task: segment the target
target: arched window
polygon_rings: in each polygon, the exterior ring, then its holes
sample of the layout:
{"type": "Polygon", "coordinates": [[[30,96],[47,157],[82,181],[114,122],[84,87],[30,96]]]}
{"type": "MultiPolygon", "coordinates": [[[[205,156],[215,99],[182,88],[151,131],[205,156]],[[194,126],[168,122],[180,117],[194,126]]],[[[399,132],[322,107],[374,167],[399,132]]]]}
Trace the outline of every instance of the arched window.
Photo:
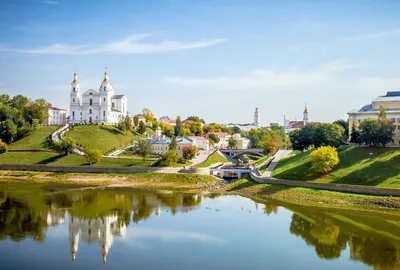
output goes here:
{"type": "Polygon", "coordinates": [[[104,91],[106,91],[106,87],[104,85],[104,91]]]}
{"type": "Polygon", "coordinates": [[[103,113],[103,117],[105,117],[106,112],[104,110],[103,113]]]}
{"type": "Polygon", "coordinates": [[[92,109],[89,109],[89,114],[92,114],[92,109]]]}
{"type": "Polygon", "coordinates": [[[92,99],[89,100],[90,105],[92,105],[92,99]]]}
{"type": "Polygon", "coordinates": [[[112,108],[116,107],[115,106],[115,103],[113,101],[112,103],[112,108]]]}
{"type": "Polygon", "coordinates": [[[73,89],[73,92],[77,91],[76,90],[75,86],[73,89]]]}
{"type": "Polygon", "coordinates": [[[75,99],[73,97],[73,102],[75,102],[75,99]]]}

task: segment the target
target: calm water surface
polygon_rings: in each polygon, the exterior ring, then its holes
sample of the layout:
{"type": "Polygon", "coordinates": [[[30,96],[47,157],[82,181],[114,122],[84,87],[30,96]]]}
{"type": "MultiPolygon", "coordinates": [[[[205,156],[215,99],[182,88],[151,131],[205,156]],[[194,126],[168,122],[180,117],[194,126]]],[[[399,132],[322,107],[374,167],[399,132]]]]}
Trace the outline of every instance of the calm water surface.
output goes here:
{"type": "Polygon", "coordinates": [[[280,206],[272,203],[264,204],[237,196],[220,196],[206,197],[190,194],[140,192],[129,190],[66,190],[54,185],[22,184],[0,184],[0,269],[9,269],[196,269],[400,269],[400,220],[392,217],[332,210],[318,210],[295,206],[280,206]]]}

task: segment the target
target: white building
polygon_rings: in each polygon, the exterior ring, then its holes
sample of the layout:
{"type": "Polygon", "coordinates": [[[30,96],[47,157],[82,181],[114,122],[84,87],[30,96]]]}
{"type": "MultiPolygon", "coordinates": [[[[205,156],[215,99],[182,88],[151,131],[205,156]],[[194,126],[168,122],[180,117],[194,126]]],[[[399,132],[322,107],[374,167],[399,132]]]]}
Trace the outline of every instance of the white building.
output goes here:
{"type": "Polygon", "coordinates": [[[186,138],[194,143],[200,150],[209,151],[210,149],[209,140],[203,136],[188,136],[186,138]]]}
{"type": "Polygon", "coordinates": [[[217,144],[213,145],[216,147],[221,148],[227,148],[228,146],[228,141],[231,136],[229,133],[225,132],[209,132],[204,135],[204,136],[208,141],[209,136],[212,134],[213,134],[217,135],[220,140],[217,144]]]}
{"type": "Polygon", "coordinates": [[[285,133],[288,133],[293,130],[301,128],[309,122],[308,115],[308,109],[306,105],[305,108],[303,112],[303,120],[301,121],[296,121],[298,120],[292,121],[286,118],[286,116],[284,116],[284,127],[285,133]]]}
{"type": "Polygon", "coordinates": [[[118,123],[120,118],[127,115],[127,98],[123,95],[115,95],[113,85],[110,83],[108,74],[106,73],[98,91],[91,89],[81,93],[80,85],[75,72],[74,79],[71,84],[70,103],[70,114],[69,121],[71,124],[78,123],[98,123],[113,124],[118,123]]]}
{"type": "Polygon", "coordinates": [[[49,125],[56,125],[61,126],[66,124],[66,110],[64,109],[53,107],[48,107],[48,116],[44,124],[49,125]]]}
{"type": "Polygon", "coordinates": [[[234,133],[232,137],[236,140],[237,144],[235,148],[236,149],[248,149],[250,144],[250,140],[246,138],[241,137],[241,134],[237,133],[235,135],[234,133]]]}

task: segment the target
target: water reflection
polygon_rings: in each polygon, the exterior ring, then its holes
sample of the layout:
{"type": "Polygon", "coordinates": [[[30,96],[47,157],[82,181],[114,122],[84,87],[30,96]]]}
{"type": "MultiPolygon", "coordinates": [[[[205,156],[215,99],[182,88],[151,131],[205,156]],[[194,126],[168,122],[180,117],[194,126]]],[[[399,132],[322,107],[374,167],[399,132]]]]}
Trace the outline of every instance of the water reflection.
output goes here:
{"type": "MultiPolygon", "coordinates": [[[[300,238],[324,261],[336,261],[340,258],[347,258],[355,262],[361,262],[376,269],[400,269],[400,221],[392,218],[339,211],[316,210],[290,205],[283,208],[272,203],[264,204],[255,202],[242,205],[249,199],[211,195],[205,199],[202,195],[177,193],[149,193],[115,190],[78,190],[62,192],[44,187],[23,189],[10,186],[0,186],[0,240],[10,239],[16,243],[28,238],[38,242],[45,242],[47,230],[51,227],[64,226],[68,233],[70,255],[72,260],[76,260],[81,245],[97,244],[103,263],[106,263],[108,254],[117,238],[129,240],[143,238],[158,238],[165,241],[177,239],[231,245],[236,240],[241,243],[239,237],[247,238],[257,244],[275,245],[265,240],[272,232],[260,229],[252,231],[241,230],[241,235],[235,235],[234,227],[241,227],[240,219],[244,218],[254,227],[261,222],[268,223],[275,222],[275,217],[285,218],[285,213],[291,212],[289,222],[284,221],[288,229],[282,239],[289,249],[300,238]],[[219,237],[206,234],[201,231],[172,230],[167,228],[156,229],[134,225],[152,218],[162,224],[162,215],[173,216],[179,213],[184,214],[197,209],[202,209],[199,227],[208,226],[203,232],[216,231],[214,235],[227,234],[228,238],[219,237]],[[224,222],[230,223],[228,227],[218,227],[218,220],[207,219],[209,215],[208,210],[212,210],[224,222]],[[247,216],[234,217],[232,213],[247,213],[247,216]],[[203,201],[207,206],[201,207],[203,201]],[[136,227],[129,231],[132,226],[136,227]]],[[[185,219],[191,219],[194,215],[190,215],[185,219]]]]}

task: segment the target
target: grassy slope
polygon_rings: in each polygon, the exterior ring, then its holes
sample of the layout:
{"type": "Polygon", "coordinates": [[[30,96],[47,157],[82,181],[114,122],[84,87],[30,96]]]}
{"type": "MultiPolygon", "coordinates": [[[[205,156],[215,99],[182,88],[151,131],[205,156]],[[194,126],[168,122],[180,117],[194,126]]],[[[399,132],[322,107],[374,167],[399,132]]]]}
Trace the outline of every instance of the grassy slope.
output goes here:
{"type": "Polygon", "coordinates": [[[80,126],[76,126],[71,130],[66,133],[65,136],[72,137],[76,142],[80,144],[88,147],[94,149],[106,152],[112,151],[114,148],[117,149],[121,148],[130,144],[138,137],[131,132],[128,132],[127,135],[120,132],[116,127],[112,126],[104,125],[84,125],[80,126]]]}
{"type": "Polygon", "coordinates": [[[49,150],[44,148],[42,144],[44,140],[47,136],[51,134],[58,129],[58,127],[52,126],[41,126],[39,130],[32,132],[27,136],[9,145],[9,150],[49,150]]]}
{"type": "Polygon", "coordinates": [[[297,180],[328,183],[353,184],[396,188],[400,188],[400,150],[393,148],[369,148],[347,147],[340,147],[339,152],[340,164],[335,167],[331,173],[326,176],[321,176],[314,173],[311,167],[310,154],[312,150],[281,160],[273,173],[274,177],[281,179],[297,180]]]}
{"type": "Polygon", "coordinates": [[[206,161],[198,165],[197,167],[201,168],[205,168],[209,167],[214,164],[219,163],[224,163],[229,162],[226,158],[222,156],[217,152],[216,152],[212,154],[211,154],[206,161]]]}

